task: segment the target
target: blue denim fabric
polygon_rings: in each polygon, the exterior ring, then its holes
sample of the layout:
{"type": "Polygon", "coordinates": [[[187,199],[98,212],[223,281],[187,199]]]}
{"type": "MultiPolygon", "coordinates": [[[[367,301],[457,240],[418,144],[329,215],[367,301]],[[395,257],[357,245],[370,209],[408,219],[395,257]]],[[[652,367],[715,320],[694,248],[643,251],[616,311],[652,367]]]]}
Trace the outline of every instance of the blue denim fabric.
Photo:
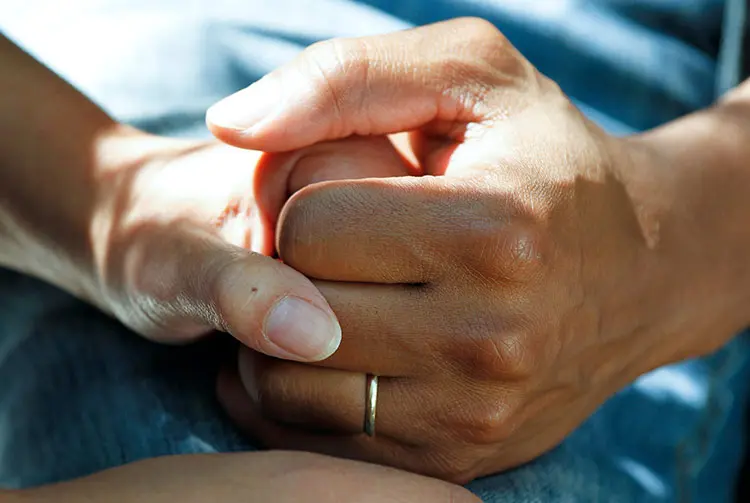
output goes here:
{"type": "MultiPolygon", "coordinates": [[[[122,0],[66,2],[33,0],[0,4],[0,28],[122,120],[154,132],[178,136],[207,136],[202,119],[207,106],[293,57],[304,45],[329,37],[379,33],[456,16],[477,15],[492,20],[531,61],[557,82],[589,116],[617,135],[646,129],[710,104],[734,77],[741,8],[731,10],[720,0],[453,0],[274,0],[122,0]]],[[[215,370],[228,351],[224,337],[186,348],[161,347],[144,341],[103,315],[50,286],[12,272],[0,270],[0,485],[23,487],[79,476],[133,460],[165,454],[245,450],[252,448],[225,419],[212,394],[215,370]]],[[[750,337],[740,336],[713,356],[666,367],[645,375],[613,397],[556,449],[533,462],[509,472],[475,481],[468,486],[488,502],[562,502],[575,501],[632,502],[730,502],[745,439],[742,421],[750,380],[750,337]]]]}

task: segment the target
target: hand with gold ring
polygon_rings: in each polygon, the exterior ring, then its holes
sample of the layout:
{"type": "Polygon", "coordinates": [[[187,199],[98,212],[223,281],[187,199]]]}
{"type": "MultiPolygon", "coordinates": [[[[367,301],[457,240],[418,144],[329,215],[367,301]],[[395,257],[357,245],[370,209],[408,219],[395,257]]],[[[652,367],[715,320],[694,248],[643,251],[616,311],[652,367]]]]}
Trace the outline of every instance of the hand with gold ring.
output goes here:
{"type": "Polygon", "coordinates": [[[210,111],[208,123],[218,138],[240,147],[278,152],[351,135],[386,135],[408,131],[415,165],[425,176],[328,182],[311,185],[294,194],[278,215],[276,243],[281,260],[312,279],[338,317],[344,335],[338,351],[324,361],[310,364],[276,360],[244,349],[239,352],[238,375],[224,373],[219,384],[220,399],[234,420],[266,446],[309,450],[382,463],[460,482],[527,462],[557,445],[607,398],[640,375],[655,367],[711,351],[748,323],[741,285],[745,248],[731,243],[737,229],[724,221],[724,213],[701,206],[704,183],[725,183],[690,163],[702,155],[699,138],[692,156],[672,147],[677,137],[707,130],[690,123],[632,138],[613,138],[582,116],[553,82],[542,76],[489,22],[458,20],[384,36],[324,43],[210,111]],[[694,242],[699,233],[708,247],[694,242]]]}
{"type": "Polygon", "coordinates": [[[366,379],[366,402],[363,432],[372,438],[375,434],[375,429],[377,410],[378,382],[378,376],[370,374],[367,374],[366,379]]]}

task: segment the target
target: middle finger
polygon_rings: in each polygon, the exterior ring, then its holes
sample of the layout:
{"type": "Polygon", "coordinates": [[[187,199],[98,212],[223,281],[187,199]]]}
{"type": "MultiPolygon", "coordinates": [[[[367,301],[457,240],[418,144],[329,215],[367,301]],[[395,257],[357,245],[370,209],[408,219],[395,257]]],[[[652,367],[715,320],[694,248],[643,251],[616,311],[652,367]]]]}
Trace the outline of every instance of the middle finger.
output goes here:
{"type": "Polygon", "coordinates": [[[380,285],[376,284],[315,281],[316,285],[328,302],[337,317],[342,328],[342,341],[338,349],[330,358],[314,364],[328,368],[393,377],[425,375],[434,373],[448,341],[445,333],[445,323],[437,309],[428,309],[435,301],[429,288],[406,285],[380,285]]]}

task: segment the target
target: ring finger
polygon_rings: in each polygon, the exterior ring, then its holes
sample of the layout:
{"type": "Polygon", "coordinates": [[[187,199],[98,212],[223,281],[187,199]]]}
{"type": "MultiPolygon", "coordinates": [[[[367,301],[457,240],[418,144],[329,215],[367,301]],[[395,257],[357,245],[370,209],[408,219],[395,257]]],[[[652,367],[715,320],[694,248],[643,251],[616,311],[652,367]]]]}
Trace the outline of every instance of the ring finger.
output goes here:
{"type": "MultiPolygon", "coordinates": [[[[271,358],[243,347],[239,350],[238,363],[239,376],[250,400],[263,416],[278,423],[309,431],[349,435],[363,434],[367,395],[366,374],[315,367],[271,358]]],[[[417,442],[428,432],[421,413],[424,409],[412,394],[413,382],[407,378],[391,378],[379,377],[376,399],[376,435],[402,441],[417,442]]]]}

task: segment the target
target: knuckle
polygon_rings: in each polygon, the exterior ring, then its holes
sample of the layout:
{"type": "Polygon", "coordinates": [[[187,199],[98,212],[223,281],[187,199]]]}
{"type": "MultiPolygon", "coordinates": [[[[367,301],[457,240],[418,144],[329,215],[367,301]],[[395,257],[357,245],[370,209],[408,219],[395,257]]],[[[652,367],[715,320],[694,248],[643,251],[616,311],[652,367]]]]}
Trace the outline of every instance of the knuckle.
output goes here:
{"type": "Polygon", "coordinates": [[[549,254],[550,245],[547,233],[534,223],[527,223],[515,218],[509,223],[499,219],[487,225],[476,225],[472,236],[467,238],[464,258],[476,275],[482,278],[490,279],[494,282],[530,283],[538,280],[544,275],[549,254]]]}
{"type": "Polygon", "coordinates": [[[501,231],[492,245],[495,253],[495,265],[500,268],[499,273],[503,279],[524,283],[538,279],[545,269],[545,259],[547,248],[546,233],[540,230],[533,224],[522,223],[517,221],[501,231]]]}
{"type": "Polygon", "coordinates": [[[463,33],[467,33],[470,39],[479,41],[484,44],[491,43],[508,43],[507,39],[495,25],[486,19],[478,17],[466,17],[460,18],[455,22],[459,25],[459,30],[463,33]]]}
{"type": "Polygon", "coordinates": [[[513,413],[513,407],[508,403],[500,403],[499,401],[491,400],[481,402],[471,407],[469,414],[469,422],[466,429],[465,440],[474,445],[489,445],[501,442],[509,437],[512,429],[510,426],[513,413]]]}
{"type": "Polygon", "coordinates": [[[359,39],[338,38],[315,43],[303,52],[311,85],[320,92],[321,101],[317,106],[333,111],[336,119],[332,123],[337,129],[328,134],[332,137],[344,137],[354,133],[365,135],[369,132],[363,129],[359,123],[359,114],[344,113],[360,110],[360,105],[364,98],[363,90],[368,88],[367,78],[371,62],[368,57],[367,43],[359,39]]]}
{"type": "Polygon", "coordinates": [[[303,57],[313,77],[318,77],[322,76],[326,78],[333,77],[344,69],[345,63],[341,58],[341,46],[347,43],[339,39],[331,39],[312,44],[308,48],[303,51],[303,57]]]}
{"type": "Polygon", "coordinates": [[[363,57],[366,53],[366,44],[362,39],[352,38],[333,38],[328,40],[317,42],[309,46],[304,52],[309,60],[314,61],[316,65],[325,70],[333,70],[337,71],[349,69],[351,65],[355,65],[364,59],[363,57]]]}
{"type": "Polygon", "coordinates": [[[548,231],[549,213],[541,201],[526,202],[527,197],[515,194],[498,199],[499,204],[487,204],[483,201],[486,209],[472,213],[470,217],[471,221],[462,226],[461,235],[463,246],[458,252],[464,265],[480,279],[489,280],[494,283],[511,281],[515,283],[524,283],[539,279],[544,274],[552,247],[552,242],[548,231]]]}
{"type": "Polygon", "coordinates": [[[462,32],[467,34],[465,42],[474,59],[484,65],[488,65],[500,73],[496,73],[500,83],[506,84],[515,81],[520,77],[527,78],[533,75],[533,67],[515,48],[507,38],[493,23],[481,18],[467,18],[462,20],[462,32]]]}
{"type": "MultiPolygon", "coordinates": [[[[125,290],[146,296],[162,303],[172,303],[183,287],[186,279],[178,261],[174,260],[164,260],[167,250],[165,245],[166,240],[154,239],[153,235],[136,235],[128,236],[129,242],[124,240],[118,243],[116,254],[112,258],[112,272],[116,271],[117,275],[110,275],[110,280],[115,279],[114,284],[122,284],[125,290]]],[[[192,276],[194,271],[190,270],[192,276]]]]}
{"type": "Polygon", "coordinates": [[[427,54],[438,53],[438,57],[433,56],[432,66],[442,78],[439,92],[449,99],[445,106],[455,107],[457,100],[460,105],[457,113],[461,120],[469,121],[482,108],[480,104],[484,103],[497,93],[497,89],[515,85],[529,76],[529,64],[512,45],[494,24],[484,19],[468,17],[452,21],[447,36],[443,27],[433,28],[441,30],[440,37],[425,37],[424,50],[427,54]],[[443,51],[435,51],[436,43],[439,39],[438,45],[443,51]],[[451,83],[447,88],[443,85],[445,81],[451,83]]]}
{"type": "Polygon", "coordinates": [[[500,335],[472,340],[472,344],[466,344],[472,348],[468,355],[467,367],[473,376],[493,380],[523,380],[532,377],[538,369],[538,363],[530,343],[530,337],[524,332],[506,332],[500,335]]]}
{"type": "Polygon", "coordinates": [[[470,397],[448,410],[442,418],[443,426],[450,436],[452,442],[470,449],[476,449],[477,447],[494,445],[507,439],[514,430],[514,423],[516,416],[518,398],[506,392],[499,393],[495,390],[492,395],[486,394],[470,397]]]}
{"type": "Polygon", "coordinates": [[[245,252],[237,254],[230,248],[221,253],[205,253],[214,244],[197,237],[186,249],[183,244],[185,257],[189,257],[191,262],[171,260],[164,255],[172,243],[165,240],[142,250],[136,250],[138,255],[125,265],[126,293],[126,302],[117,304],[120,310],[124,307],[127,311],[119,312],[112,313],[134,323],[127,323],[137,331],[149,337],[164,341],[189,341],[203,334],[207,325],[230,332],[228,316],[233,315],[231,297],[227,293],[232,275],[229,271],[245,252]],[[200,257],[199,261],[192,257],[200,257]]]}

